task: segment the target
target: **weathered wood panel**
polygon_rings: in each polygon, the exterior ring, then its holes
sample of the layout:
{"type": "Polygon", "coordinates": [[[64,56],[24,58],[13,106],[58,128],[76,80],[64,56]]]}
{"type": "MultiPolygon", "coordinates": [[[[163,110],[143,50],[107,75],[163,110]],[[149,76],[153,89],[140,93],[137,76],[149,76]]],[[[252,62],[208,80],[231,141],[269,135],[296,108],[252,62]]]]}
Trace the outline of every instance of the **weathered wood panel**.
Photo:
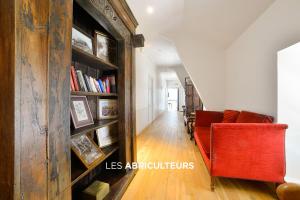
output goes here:
{"type": "Polygon", "coordinates": [[[0,89],[1,93],[0,98],[0,149],[1,152],[0,157],[0,199],[13,199],[14,195],[14,155],[14,142],[15,138],[14,129],[14,77],[15,71],[14,64],[15,66],[14,54],[15,56],[14,39],[15,27],[14,10],[15,8],[14,1],[10,1],[0,0],[0,24],[1,28],[0,37],[0,75],[1,79],[0,84],[0,89]]]}
{"type": "Polygon", "coordinates": [[[49,87],[49,100],[48,104],[49,108],[49,121],[48,144],[48,157],[49,161],[48,170],[48,199],[57,199],[66,200],[71,199],[71,191],[69,187],[71,184],[71,171],[70,132],[70,115],[69,111],[70,97],[70,78],[69,74],[71,62],[71,39],[72,17],[72,1],[66,0],[50,0],[49,33],[49,77],[48,81],[49,87]]]}
{"type": "Polygon", "coordinates": [[[19,82],[19,89],[20,111],[20,153],[20,198],[25,199],[38,200],[47,198],[47,161],[46,157],[47,153],[47,128],[48,124],[47,109],[47,81],[48,45],[48,1],[32,0],[17,0],[16,5],[17,24],[16,31],[16,55],[18,74],[15,75],[19,82]]]}
{"type": "Polygon", "coordinates": [[[137,152],[136,135],[137,135],[136,130],[136,88],[136,73],[135,54],[135,50],[136,49],[132,48],[132,62],[131,67],[132,65],[131,80],[131,104],[132,122],[132,160],[134,162],[138,161],[137,160],[137,152]]]}

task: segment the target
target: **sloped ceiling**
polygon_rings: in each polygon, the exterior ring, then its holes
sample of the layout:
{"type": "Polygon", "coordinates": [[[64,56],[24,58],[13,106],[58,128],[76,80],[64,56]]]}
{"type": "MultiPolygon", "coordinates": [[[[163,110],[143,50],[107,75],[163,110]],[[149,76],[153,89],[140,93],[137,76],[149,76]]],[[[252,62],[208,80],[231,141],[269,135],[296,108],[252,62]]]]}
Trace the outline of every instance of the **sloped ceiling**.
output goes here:
{"type": "Polygon", "coordinates": [[[275,0],[126,0],[140,24],[138,30],[146,36],[146,46],[145,50],[153,62],[159,66],[163,66],[178,65],[181,61],[176,49],[176,45],[169,37],[169,35],[187,35],[191,32],[202,40],[209,41],[221,47],[226,48],[232,42],[271,4],[275,0]],[[150,6],[154,9],[152,14],[147,14],[147,8],[150,6]]]}
{"type": "Polygon", "coordinates": [[[225,50],[234,41],[272,4],[276,0],[127,0],[128,3],[139,22],[140,25],[137,31],[144,34],[146,39],[146,44],[144,50],[147,55],[156,66],[169,68],[175,66],[183,66],[193,81],[200,96],[208,109],[222,110],[224,104],[225,76],[225,50]],[[152,14],[147,13],[147,8],[150,6],[154,9],[152,14]]]}

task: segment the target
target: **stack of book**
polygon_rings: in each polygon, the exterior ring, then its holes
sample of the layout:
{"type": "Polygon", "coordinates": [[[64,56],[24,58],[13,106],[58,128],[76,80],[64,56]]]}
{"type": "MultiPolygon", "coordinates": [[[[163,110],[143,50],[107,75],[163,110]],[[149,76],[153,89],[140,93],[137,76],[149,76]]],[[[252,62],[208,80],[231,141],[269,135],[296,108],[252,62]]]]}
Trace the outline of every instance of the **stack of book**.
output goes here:
{"type": "Polygon", "coordinates": [[[116,93],[116,86],[115,75],[112,75],[104,76],[98,79],[96,79],[92,77],[85,74],[83,74],[81,70],[75,70],[74,66],[71,66],[71,70],[70,72],[71,76],[70,80],[71,84],[71,91],[82,91],[86,92],[103,93],[116,93]]]}

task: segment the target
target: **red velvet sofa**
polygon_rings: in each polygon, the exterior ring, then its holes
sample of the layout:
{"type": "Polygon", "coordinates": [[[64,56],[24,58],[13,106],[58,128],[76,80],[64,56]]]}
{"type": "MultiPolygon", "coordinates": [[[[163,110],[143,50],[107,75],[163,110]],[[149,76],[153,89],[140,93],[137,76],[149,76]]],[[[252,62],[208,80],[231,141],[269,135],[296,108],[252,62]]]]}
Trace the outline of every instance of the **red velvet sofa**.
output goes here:
{"type": "Polygon", "coordinates": [[[273,124],[273,117],[251,112],[241,111],[227,110],[223,112],[203,111],[196,111],[196,119],[194,133],[195,142],[199,148],[204,161],[211,176],[211,189],[214,190],[214,177],[222,177],[255,180],[278,183],[284,182],[285,170],[285,132],[288,126],[284,124],[273,124]]]}

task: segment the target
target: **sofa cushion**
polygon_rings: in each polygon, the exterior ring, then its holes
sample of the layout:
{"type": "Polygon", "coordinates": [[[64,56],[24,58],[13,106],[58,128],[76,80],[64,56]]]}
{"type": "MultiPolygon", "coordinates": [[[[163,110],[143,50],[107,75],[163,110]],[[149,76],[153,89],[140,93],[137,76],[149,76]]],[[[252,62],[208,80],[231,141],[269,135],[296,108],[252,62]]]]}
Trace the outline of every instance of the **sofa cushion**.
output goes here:
{"type": "Polygon", "coordinates": [[[194,137],[198,137],[196,138],[200,141],[203,148],[206,154],[210,154],[210,127],[195,127],[195,130],[194,137]]]}
{"type": "Polygon", "coordinates": [[[233,110],[225,110],[224,112],[223,119],[222,123],[235,123],[240,113],[239,111],[233,110]]]}
{"type": "Polygon", "coordinates": [[[238,117],[238,120],[237,118],[236,123],[272,123],[273,121],[273,117],[256,113],[246,111],[242,111],[238,117]]]}

